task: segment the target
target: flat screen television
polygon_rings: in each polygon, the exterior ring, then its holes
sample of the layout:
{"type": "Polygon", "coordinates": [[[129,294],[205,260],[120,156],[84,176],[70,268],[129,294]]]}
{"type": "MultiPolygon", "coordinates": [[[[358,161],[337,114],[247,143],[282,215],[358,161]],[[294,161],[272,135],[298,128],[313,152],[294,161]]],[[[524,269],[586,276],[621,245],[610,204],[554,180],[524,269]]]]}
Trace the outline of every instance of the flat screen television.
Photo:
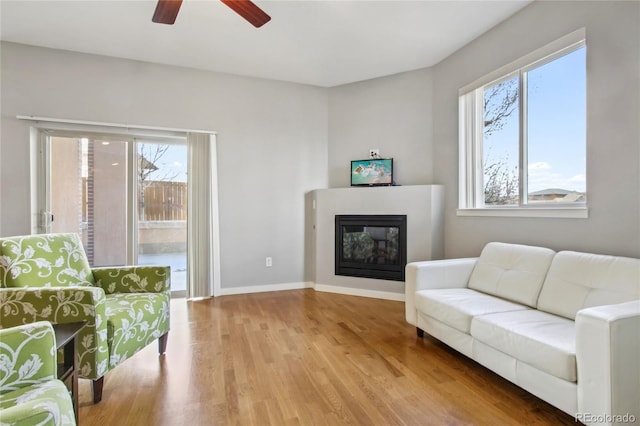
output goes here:
{"type": "Polygon", "coordinates": [[[375,159],[355,160],[351,161],[351,186],[389,186],[393,185],[393,158],[388,159],[375,159]]]}

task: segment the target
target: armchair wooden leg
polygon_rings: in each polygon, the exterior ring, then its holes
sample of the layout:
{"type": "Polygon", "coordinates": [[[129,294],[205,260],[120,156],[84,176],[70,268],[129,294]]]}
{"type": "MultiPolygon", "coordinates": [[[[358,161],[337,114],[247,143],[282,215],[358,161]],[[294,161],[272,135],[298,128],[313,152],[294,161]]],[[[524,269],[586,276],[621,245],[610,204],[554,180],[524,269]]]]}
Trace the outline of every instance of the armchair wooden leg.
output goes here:
{"type": "Polygon", "coordinates": [[[420,329],[421,328],[416,327],[416,331],[418,339],[419,338],[423,338],[424,336],[424,330],[420,329]]]}
{"type": "Polygon", "coordinates": [[[161,355],[165,353],[168,339],[168,332],[159,337],[158,341],[159,345],[159,354],[161,355]]]}
{"type": "Polygon", "coordinates": [[[96,380],[92,380],[92,386],[93,400],[94,404],[100,402],[102,398],[102,393],[104,382],[104,376],[103,376],[96,380]]]}

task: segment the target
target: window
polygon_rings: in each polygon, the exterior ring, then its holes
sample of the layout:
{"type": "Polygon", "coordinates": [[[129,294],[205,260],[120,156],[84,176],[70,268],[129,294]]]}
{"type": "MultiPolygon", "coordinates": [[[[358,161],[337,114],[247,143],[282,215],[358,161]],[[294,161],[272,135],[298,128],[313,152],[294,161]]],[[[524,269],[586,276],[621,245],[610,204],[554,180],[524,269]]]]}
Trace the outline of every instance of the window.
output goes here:
{"type": "Polygon", "coordinates": [[[460,90],[460,215],[500,215],[586,217],[586,52],[584,30],[579,30],[490,74],[460,90]]]}

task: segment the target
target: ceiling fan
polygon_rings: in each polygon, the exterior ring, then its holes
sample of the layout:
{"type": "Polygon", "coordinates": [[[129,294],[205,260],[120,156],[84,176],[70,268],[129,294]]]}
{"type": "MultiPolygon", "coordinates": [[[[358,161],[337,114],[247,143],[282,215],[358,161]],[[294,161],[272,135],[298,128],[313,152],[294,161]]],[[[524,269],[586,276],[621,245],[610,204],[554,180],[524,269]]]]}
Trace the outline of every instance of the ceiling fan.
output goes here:
{"type": "MultiPolygon", "coordinates": [[[[257,28],[260,27],[272,19],[268,15],[250,0],[220,0],[225,4],[257,28]]],[[[158,2],[152,20],[152,22],[173,25],[175,21],[183,0],[158,0],[158,2]]]]}

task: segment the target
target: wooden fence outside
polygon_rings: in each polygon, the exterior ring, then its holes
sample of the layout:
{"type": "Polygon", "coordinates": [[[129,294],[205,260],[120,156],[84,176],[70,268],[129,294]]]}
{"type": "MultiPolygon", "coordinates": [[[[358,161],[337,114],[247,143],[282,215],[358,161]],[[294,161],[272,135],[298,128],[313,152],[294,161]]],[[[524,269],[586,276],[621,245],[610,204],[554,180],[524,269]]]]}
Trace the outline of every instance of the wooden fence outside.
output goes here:
{"type": "Polygon", "coordinates": [[[139,210],[139,216],[141,220],[152,221],[187,221],[187,186],[186,182],[149,181],[145,182],[144,197],[140,197],[139,210]]]}

